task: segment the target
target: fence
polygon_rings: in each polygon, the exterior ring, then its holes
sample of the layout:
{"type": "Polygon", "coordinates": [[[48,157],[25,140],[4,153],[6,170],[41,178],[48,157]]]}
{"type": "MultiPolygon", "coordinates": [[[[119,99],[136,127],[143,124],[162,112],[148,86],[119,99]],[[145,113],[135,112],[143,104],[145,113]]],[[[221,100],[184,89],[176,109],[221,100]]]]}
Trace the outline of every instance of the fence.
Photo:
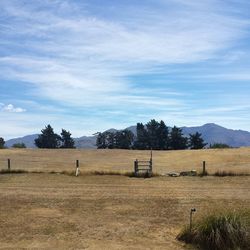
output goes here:
{"type": "MultiPolygon", "coordinates": [[[[10,166],[11,170],[20,169],[31,172],[34,171],[49,172],[76,171],[76,160],[79,160],[79,168],[82,172],[101,171],[132,172],[135,165],[132,165],[137,157],[138,160],[138,169],[144,168],[143,163],[139,161],[146,159],[149,155],[150,151],[140,151],[102,150],[98,151],[84,150],[73,150],[75,151],[65,150],[56,151],[50,150],[32,150],[18,151],[2,150],[0,156],[0,170],[4,169],[8,169],[8,159],[10,159],[10,166]]],[[[178,172],[192,170],[197,170],[197,172],[203,172],[203,161],[206,161],[205,169],[209,174],[219,170],[242,172],[250,172],[250,157],[248,151],[243,154],[239,151],[235,150],[235,154],[231,149],[226,156],[223,154],[219,150],[216,158],[211,155],[209,150],[203,152],[203,156],[200,158],[200,153],[196,155],[190,154],[194,151],[184,151],[177,155],[177,152],[161,151],[154,151],[154,158],[151,170],[149,161],[146,161],[146,171],[153,172],[160,174],[165,174],[174,171],[178,172]]]]}
{"type": "Polygon", "coordinates": [[[145,175],[149,177],[151,177],[153,172],[153,166],[152,153],[152,149],[151,152],[150,160],[147,161],[143,160],[145,161],[140,160],[140,161],[136,159],[136,161],[134,161],[134,174],[135,176],[139,176],[141,174],[145,176],[145,175]]]}
{"type": "Polygon", "coordinates": [[[0,171],[16,171],[20,170],[30,172],[46,172],[44,173],[54,172],[71,171],[75,171],[76,177],[79,174],[80,162],[79,160],[65,162],[57,161],[45,161],[31,160],[27,160],[17,161],[16,159],[12,160],[9,158],[5,160],[3,159],[0,160],[0,171]],[[54,167],[59,165],[60,167],[64,166],[60,171],[58,167],[54,167]],[[65,166],[67,166],[66,170],[65,166]]]}

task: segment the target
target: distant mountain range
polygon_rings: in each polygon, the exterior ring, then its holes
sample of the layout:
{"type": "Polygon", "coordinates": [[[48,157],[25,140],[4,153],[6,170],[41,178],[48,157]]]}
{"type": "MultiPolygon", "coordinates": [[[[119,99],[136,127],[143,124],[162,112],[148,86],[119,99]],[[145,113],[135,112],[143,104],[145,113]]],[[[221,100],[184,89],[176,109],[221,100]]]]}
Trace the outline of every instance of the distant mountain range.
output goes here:
{"type": "MultiPolygon", "coordinates": [[[[201,133],[203,138],[208,145],[215,143],[223,143],[227,144],[232,147],[250,146],[250,132],[241,130],[236,130],[228,129],[213,123],[209,123],[202,126],[192,127],[182,127],[183,135],[187,136],[196,132],[201,133]]],[[[34,140],[38,137],[38,134],[34,134],[32,135],[28,135],[20,138],[16,138],[8,140],[5,145],[9,147],[16,143],[24,143],[27,148],[35,148],[34,140]]],[[[97,135],[93,136],[83,136],[78,138],[74,138],[76,147],[79,148],[96,148],[95,144],[97,135]]],[[[126,128],[136,134],[136,126],[133,126],[126,128]]],[[[118,131],[115,129],[111,129],[107,130],[113,132],[118,131]]]]}
{"type": "Polygon", "coordinates": [[[228,129],[213,123],[209,123],[202,126],[196,127],[182,127],[183,134],[186,135],[192,134],[196,132],[198,132],[202,134],[202,136],[206,143],[210,144],[217,143],[224,143],[232,147],[237,147],[250,146],[250,132],[241,130],[238,130],[228,129]]]}

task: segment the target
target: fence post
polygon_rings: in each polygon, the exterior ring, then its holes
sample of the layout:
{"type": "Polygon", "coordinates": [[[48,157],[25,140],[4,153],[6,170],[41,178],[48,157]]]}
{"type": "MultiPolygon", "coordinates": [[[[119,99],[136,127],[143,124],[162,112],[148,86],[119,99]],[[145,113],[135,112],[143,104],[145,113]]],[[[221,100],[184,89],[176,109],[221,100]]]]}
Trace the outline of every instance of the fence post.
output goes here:
{"type": "Polygon", "coordinates": [[[10,171],[11,167],[10,159],[8,159],[8,171],[10,171]]]}
{"type": "Polygon", "coordinates": [[[138,161],[137,158],[134,162],[134,170],[135,176],[137,176],[138,168],[138,161]]]}
{"type": "Polygon", "coordinates": [[[79,174],[79,160],[76,160],[76,176],[80,175],[79,174]]]}
{"type": "Polygon", "coordinates": [[[196,209],[194,208],[193,207],[190,211],[190,228],[189,228],[191,233],[192,230],[192,216],[195,211],[196,213],[196,209]]]}
{"type": "Polygon", "coordinates": [[[203,170],[202,175],[206,175],[206,163],[207,162],[203,161],[203,170]]]}

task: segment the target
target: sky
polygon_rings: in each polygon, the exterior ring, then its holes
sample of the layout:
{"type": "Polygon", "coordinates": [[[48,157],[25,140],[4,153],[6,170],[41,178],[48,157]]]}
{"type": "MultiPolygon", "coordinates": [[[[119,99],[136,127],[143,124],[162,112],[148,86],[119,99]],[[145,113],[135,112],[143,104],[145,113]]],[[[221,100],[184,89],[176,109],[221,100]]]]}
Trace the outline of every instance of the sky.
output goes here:
{"type": "Polygon", "coordinates": [[[58,134],[62,128],[70,131],[74,137],[88,135],[111,128],[122,129],[140,122],[145,123],[152,119],[163,120],[169,126],[198,126],[208,123],[215,123],[228,128],[250,130],[250,1],[244,0],[86,0],[0,0],[0,137],[7,139],[38,133],[49,123],[58,134]]]}

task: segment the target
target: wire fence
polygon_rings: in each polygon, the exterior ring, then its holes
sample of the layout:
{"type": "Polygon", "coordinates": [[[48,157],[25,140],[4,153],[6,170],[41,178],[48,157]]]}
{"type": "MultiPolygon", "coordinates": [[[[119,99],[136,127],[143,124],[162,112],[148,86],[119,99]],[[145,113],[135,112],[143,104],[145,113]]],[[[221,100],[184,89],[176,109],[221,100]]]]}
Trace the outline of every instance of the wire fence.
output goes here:
{"type": "Polygon", "coordinates": [[[49,172],[53,171],[57,172],[64,171],[71,171],[75,170],[76,166],[76,160],[74,161],[53,161],[25,160],[20,160],[14,159],[8,158],[10,159],[1,159],[0,162],[0,169],[22,170],[27,171],[34,171],[49,172]]]}
{"type": "MultiPolygon", "coordinates": [[[[75,171],[77,164],[77,160],[82,173],[85,171],[122,171],[120,172],[133,171],[134,169],[134,160],[122,159],[115,161],[108,161],[107,159],[103,160],[99,159],[95,162],[93,159],[92,161],[81,159],[82,160],[74,159],[76,160],[70,159],[67,160],[63,159],[40,159],[36,158],[30,159],[13,158],[9,157],[11,158],[0,159],[0,170],[6,169],[17,170],[47,172],[75,171]]],[[[160,174],[164,174],[172,171],[176,171],[195,170],[201,173],[203,166],[203,161],[193,161],[170,163],[166,161],[161,161],[153,160],[153,171],[160,174]]],[[[230,161],[224,162],[206,161],[206,170],[211,173],[218,171],[234,171],[241,172],[250,173],[250,160],[248,161],[230,161]]]]}

